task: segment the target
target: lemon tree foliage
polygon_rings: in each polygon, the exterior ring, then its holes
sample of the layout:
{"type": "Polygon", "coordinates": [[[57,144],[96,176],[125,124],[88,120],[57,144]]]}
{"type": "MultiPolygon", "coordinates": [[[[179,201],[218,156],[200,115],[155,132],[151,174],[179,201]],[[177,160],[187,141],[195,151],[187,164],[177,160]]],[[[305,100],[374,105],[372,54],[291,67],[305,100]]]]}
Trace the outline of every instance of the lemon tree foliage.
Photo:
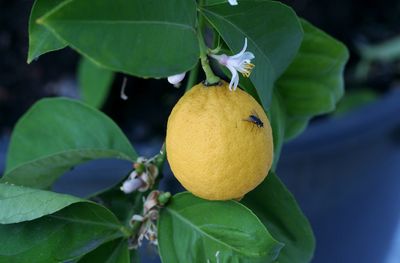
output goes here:
{"type": "Polygon", "coordinates": [[[221,35],[224,40],[230,49],[235,53],[242,48],[244,39],[247,37],[249,49],[255,54],[254,64],[256,65],[250,77],[265,107],[269,107],[273,89],[273,83],[285,70],[293,60],[300,46],[303,33],[300,23],[296,15],[291,8],[277,1],[253,0],[242,0],[238,6],[231,7],[225,2],[218,4],[214,0],[212,5],[204,6],[201,10],[203,14],[221,35]]]}
{"type": "Polygon", "coordinates": [[[305,128],[312,117],[318,115],[333,111],[344,92],[343,71],[349,55],[347,49],[344,45],[327,34],[303,19],[302,24],[305,35],[299,51],[293,62],[276,83],[276,87],[275,91],[280,98],[282,106],[285,110],[287,116],[285,120],[285,139],[290,139],[300,134],[305,128]]]}
{"type": "Polygon", "coordinates": [[[78,263],[91,263],[96,262],[119,263],[127,263],[131,262],[130,259],[130,255],[127,244],[126,240],[122,238],[123,239],[117,239],[104,244],[99,247],[93,251],[85,255],[80,259],[79,259],[78,263]]]}
{"type": "MultiPolygon", "coordinates": [[[[83,56],[78,72],[83,102],[64,98],[43,99],[32,106],[14,127],[6,163],[6,170],[0,182],[0,262],[140,262],[137,247],[145,237],[158,246],[162,263],[191,262],[255,262],[305,263],[311,260],[315,246],[312,229],[293,197],[274,173],[283,143],[301,133],[313,116],[332,111],[343,93],[342,71],[349,55],[344,45],[296,15],[291,8],[279,2],[266,0],[238,0],[237,6],[226,0],[56,0],[36,0],[32,7],[29,25],[29,62],[48,52],[69,46],[83,56]],[[150,190],[126,194],[120,190],[121,183],[131,179],[133,184],[150,180],[129,140],[112,120],[96,109],[104,102],[115,72],[142,77],[166,77],[192,70],[200,59],[207,78],[216,79],[210,66],[212,42],[221,44],[221,52],[231,55],[241,51],[246,38],[248,42],[247,50],[253,53],[255,66],[249,78],[240,78],[239,87],[255,98],[246,108],[242,102],[235,102],[226,109],[230,96],[247,94],[240,90],[218,94],[210,89],[208,101],[214,101],[211,106],[206,103],[197,104],[190,92],[183,97],[188,99],[182,125],[168,124],[167,149],[172,170],[190,192],[178,193],[168,201],[168,196],[152,191],[158,187],[161,173],[150,190]],[[49,191],[53,183],[68,170],[84,162],[101,158],[118,158],[134,163],[135,172],[127,171],[122,182],[85,199],[49,191]],[[201,180],[202,171],[223,175],[207,185],[209,179],[201,180]],[[269,129],[268,142],[250,141],[269,129]],[[168,137],[175,128],[177,141],[185,139],[187,143],[171,142],[168,137]],[[227,199],[243,197],[240,202],[229,200],[211,201],[197,197],[192,194],[209,199],[227,199]],[[195,162],[196,171],[180,169],[190,162],[195,162]],[[243,174],[256,180],[243,182],[243,174]],[[241,127],[247,127],[249,132],[236,132],[241,127]],[[273,158],[272,170],[264,180],[273,158]],[[195,147],[202,145],[204,149],[194,152],[195,147]],[[210,117],[207,107],[216,114],[210,117]],[[176,156],[181,147],[188,147],[176,156]],[[242,144],[254,145],[249,149],[242,144]],[[239,113],[242,106],[246,114],[239,113]],[[199,124],[203,129],[192,128],[199,124]]],[[[196,74],[191,74],[188,89],[195,84],[196,74]]],[[[161,172],[165,153],[162,149],[161,162],[156,165],[161,172]]],[[[228,71],[220,61],[223,70],[228,71]]]]}
{"type": "Polygon", "coordinates": [[[254,190],[247,195],[241,202],[253,211],[266,226],[272,236],[281,242],[286,245],[281,250],[275,262],[289,262],[294,263],[309,262],[312,258],[315,247],[315,241],[310,224],[307,219],[299,208],[294,198],[279,179],[274,172],[270,172],[265,181],[254,190]],[[270,202],[267,200],[274,200],[274,202],[270,202]]]}
{"type": "Polygon", "coordinates": [[[36,0],[33,4],[29,20],[29,44],[28,57],[27,62],[30,63],[41,55],[48,52],[61,49],[67,46],[67,44],[58,38],[42,25],[37,24],[37,19],[49,12],[59,4],[63,2],[63,0],[36,0]]]}
{"type": "Polygon", "coordinates": [[[49,188],[57,178],[77,164],[100,158],[114,158],[132,161],[136,159],[137,155],[126,137],[115,123],[108,117],[102,113],[80,102],[64,98],[55,98],[51,99],[44,99],[35,104],[18,122],[14,129],[8,151],[5,174],[0,181],[38,188],[49,188]]]}
{"type": "Polygon", "coordinates": [[[95,108],[101,108],[106,99],[111,87],[114,77],[114,73],[111,71],[95,64],[95,63],[86,58],[81,58],[78,68],[78,83],[82,100],[87,104],[95,108]]]}
{"type": "Polygon", "coordinates": [[[163,262],[219,262],[223,263],[234,262],[255,262],[264,263],[271,262],[278,256],[279,252],[283,245],[276,240],[270,235],[265,227],[253,213],[242,205],[234,201],[209,201],[196,197],[186,192],[178,194],[172,198],[169,205],[163,210],[159,222],[159,240],[160,244],[159,249],[163,262]]]}
{"type": "Polygon", "coordinates": [[[34,262],[64,262],[74,260],[95,249],[104,243],[126,236],[126,231],[124,227],[109,210],[97,204],[91,203],[78,203],[67,207],[55,213],[33,220],[21,222],[17,224],[0,224],[0,241],[2,245],[0,248],[0,262],[19,262],[23,263],[34,262]]]}
{"type": "Polygon", "coordinates": [[[43,25],[74,49],[105,67],[114,70],[142,77],[165,77],[186,71],[193,67],[196,63],[199,55],[199,48],[195,30],[196,20],[196,6],[195,1],[179,0],[151,0],[141,1],[117,0],[113,1],[103,0],[74,0],[65,2],[38,19],[38,23],[43,25]]]}

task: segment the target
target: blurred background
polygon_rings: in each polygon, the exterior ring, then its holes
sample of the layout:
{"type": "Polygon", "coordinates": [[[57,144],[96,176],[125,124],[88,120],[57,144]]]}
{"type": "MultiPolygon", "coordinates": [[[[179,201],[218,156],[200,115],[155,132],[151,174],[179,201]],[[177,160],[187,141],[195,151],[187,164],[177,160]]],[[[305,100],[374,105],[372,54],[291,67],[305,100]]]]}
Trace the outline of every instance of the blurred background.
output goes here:
{"type": "MultiPolygon", "coordinates": [[[[290,0],[284,2],[293,7],[297,13],[347,45],[351,55],[345,74],[346,92],[336,111],[329,115],[316,118],[301,136],[287,143],[283,150],[277,173],[294,195],[313,226],[317,242],[314,263],[378,262],[400,263],[400,0],[365,1],[349,0],[290,0]]],[[[34,103],[41,98],[54,96],[81,97],[77,76],[79,56],[69,48],[44,55],[30,65],[26,64],[28,45],[28,19],[33,0],[0,0],[0,171],[3,171],[7,146],[12,129],[19,117],[34,103]]],[[[150,156],[158,152],[164,138],[167,119],[171,109],[185,90],[172,87],[166,80],[143,80],[128,76],[125,92],[129,99],[125,101],[119,97],[124,76],[118,73],[113,80],[109,95],[101,110],[114,119],[125,132],[141,155],[150,156]]],[[[64,176],[56,186],[55,191],[71,193],[82,196],[116,182],[130,169],[130,164],[120,161],[107,160],[83,165],[64,176]]],[[[167,169],[163,187],[177,192],[180,188],[167,169]]],[[[142,252],[145,262],[159,262],[155,257],[150,256],[151,248],[147,247],[142,252]]]]}

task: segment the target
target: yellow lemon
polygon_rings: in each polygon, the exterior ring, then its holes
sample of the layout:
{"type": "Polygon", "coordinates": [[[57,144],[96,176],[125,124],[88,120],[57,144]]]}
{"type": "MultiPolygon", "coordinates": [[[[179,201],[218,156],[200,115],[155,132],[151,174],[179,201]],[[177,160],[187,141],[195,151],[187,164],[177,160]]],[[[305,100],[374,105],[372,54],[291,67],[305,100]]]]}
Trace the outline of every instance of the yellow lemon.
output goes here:
{"type": "Polygon", "coordinates": [[[220,200],[237,199],[242,197],[262,182],[267,175],[273,160],[273,145],[272,132],[269,121],[263,109],[256,100],[242,90],[230,91],[226,82],[222,81],[219,85],[211,86],[206,86],[201,83],[195,86],[180,99],[173,109],[168,120],[166,142],[167,157],[174,175],[184,187],[195,195],[205,199],[214,200],[220,200]]]}

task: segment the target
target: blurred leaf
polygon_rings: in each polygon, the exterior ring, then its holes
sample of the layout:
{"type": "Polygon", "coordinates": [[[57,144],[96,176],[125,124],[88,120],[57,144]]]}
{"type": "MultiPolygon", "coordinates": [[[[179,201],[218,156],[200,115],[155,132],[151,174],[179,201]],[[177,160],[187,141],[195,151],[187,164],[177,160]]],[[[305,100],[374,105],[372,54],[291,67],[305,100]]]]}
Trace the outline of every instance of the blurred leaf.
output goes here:
{"type": "Polygon", "coordinates": [[[263,263],[270,262],[278,255],[281,245],[275,240],[271,236],[256,216],[249,210],[245,207],[234,201],[209,201],[198,198],[187,192],[175,195],[171,200],[168,206],[161,211],[158,227],[158,233],[159,251],[163,262],[209,262],[218,262],[222,263],[229,262],[258,262],[263,263]]]}
{"type": "Polygon", "coordinates": [[[85,103],[95,108],[101,108],[109,93],[114,76],[113,72],[97,65],[93,62],[86,58],[82,57],[78,69],[78,78],[79,86],[81,91],[82,99],[85,103]]]}
{"type": "Polygon", "coordinates": [[[18,186],[7,184],[0,184],[0,224],[4,224],[17,223],[23,221],[32,220],[45,215],[51,214],[71,204],[84,201],[84,200],[73,196],[47,191],[18,186]]]}
{"type": "Polygon", "coordinates": [[[136,160],[137,156],[129,141],[115,123],[109,117],[97,110],[85,105],[80,102],[64,98],[54,98],[52,99],[44,99],[35,104],[17,123],[12,135],[8,153],[5,174],[1,181],[37,188],[48,188],[62,174],[76,165],[86,161],[102,158],[117,158],[132,161],[136,160]]]}
{"type": "Polygon", "coordinates": [[[308,221],[298,206],[294,198],[274,173],[272,171],[260,186],[246,195],[242,202],[252,210],[260,219],[265,225],[275,239],[284,244],[276,261],[280,263],[301,263],[310,262],[314,252],[315,246],[315,242],[312,230],[308,221]]]}
{"type": "Polygon", "coordinates": [[[71,0],[60,6],[49,14],[41,18],[40,22],[80,53],[90,58],[100,65],[115,71],[119,71],[141,77],[165,77],[190,70],[197,63],[199,56],[199,47],[195,28],[196,22],[196,2],[184,0],[117,0],[113,1],[103,0],[71,0]]]}
{"type": "Polygon", "coordinates": [[[104,243],[126,235],[124,228],[118,221],[113,214],[103,207],[94,203],[76,203],[54,214],[50,215],[31,221],[26,221],[21,223],[15,224],[0,225],[0,262],[16,262],[20,263],[43,262],[62,262],[74,259],[91,251],[104,243]]]}
{"type": "Polygon", "coordinates": [[[41,55],[48,52],[64,48],[68,45],[61,41],[42,25],[37,24],[36,21],[39,18],[49,12],[56,7],[65,0],[36,0],[33,5],[31,11],[29,22],[29,44],[28,57],[27,62],[30,63],[41,55]]]}
{"type": "Polygon", "coordinates": [[[94,263],[98,262],[115,263],[130,263],[130,256],[126,239],[117,239],[102,245],[96,249],[82,257],[77,263],[94,263]]]}
{"type": "Polygon", "coordinates": [[[378,94],[371,89],[366,88],[364,89],[355,90],[351,91],[347,91],[345,95],[342,99],[338,104],[336,110],[333,114],[333,116],[337,117],[342,116],[356,109],[369,104],[375,101],[379,98],[378,94]]]}
{"type": "Polygon", "coordinates": [[[254,52],[255,58],[252,62],[256,65],[250,77],[265,108],[269,108],[271,99],[273,87],[273,83],[285,70],[293,60],[300,46],[302,35],[302,30],[298,19],[293,10],[280,2],[263,0],[259,1],[249,0],[242,0],[239,5],[233,7],[225,3],[212,5],[201,8],[201,11],[212,25],[220,34],[231,50],[235,53],[239,52],[243,47],[246,36],[248,40],[248,51],[254,52]]]}
{"type": "Polygon", "coordinates": [[[337,103],[344,93],[343,73],[345,65],[348,59],[348,51],[344,45],[304,20],[302,20],[302,25],[305,33],[304,38],[298,54],[293,62],[285,72],[278,80],[276,84],[276,91],[279,95],[281,103],[280,107],[284,108],[286,115],[285,139],[289,139],[295,137],[303,131],[307,125],[310,118],[314,116],[326,113],[334,110],[337,103]]]}
{"type": "Polygon", "coordinates": [[[377,44],[369,45],[371,44],[358,43],[357,46],[359,52],[362,59],[363,60],[371,61],[375,60],[382,61],[387,63],[396,60],[400,59],[400,36],[397,36],[377,44]]]}

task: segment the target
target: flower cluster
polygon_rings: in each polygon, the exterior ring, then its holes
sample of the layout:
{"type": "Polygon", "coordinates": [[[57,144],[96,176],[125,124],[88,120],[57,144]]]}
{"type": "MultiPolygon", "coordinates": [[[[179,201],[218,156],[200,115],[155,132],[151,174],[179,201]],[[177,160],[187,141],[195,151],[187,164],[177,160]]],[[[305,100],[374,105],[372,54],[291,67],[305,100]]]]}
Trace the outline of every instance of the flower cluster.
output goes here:
{"type": "Polygon", "coordinates": [[[130,243],[130,247],[135,249],[141,246],[144,239],[146,239],[151,243],[149,244],[158,245],[157,234],[157,227],[156,223],[159,216],[159,212],[160,208],[164,206],[168,201],[171,196],[169,192],[163,193],[157,190],[154,190],[148,195],[146,199],[143,199],[143,215],[134,214],[130,222],[132,227],[136,224],[141,224],[138,232],[135,236],[131,238],[130,243]]]}

